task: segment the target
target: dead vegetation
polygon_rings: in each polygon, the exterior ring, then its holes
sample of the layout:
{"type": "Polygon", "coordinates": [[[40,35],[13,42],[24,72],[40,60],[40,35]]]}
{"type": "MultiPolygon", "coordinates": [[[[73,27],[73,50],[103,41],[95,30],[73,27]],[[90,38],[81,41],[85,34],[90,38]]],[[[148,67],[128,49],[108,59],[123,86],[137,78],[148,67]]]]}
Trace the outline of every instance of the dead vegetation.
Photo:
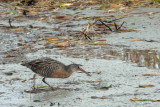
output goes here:
{"type": "Polygon", "coordinates": [[[1,2],[9,2],[13,4],[14,5],[25,5],[29,6],[33,5],[41,7],[47,7],[58,6],[62,7],[72,5],[83,5],[85,4],[89,5],[100,4],[100,5],[102,8],[107,7],[112,7],[114,3],[116,5],[120,4],[124,6],[131,7],[141,6],[150,7],[159,7],[160,5],[160,0],[1,0],[1,2]]]}

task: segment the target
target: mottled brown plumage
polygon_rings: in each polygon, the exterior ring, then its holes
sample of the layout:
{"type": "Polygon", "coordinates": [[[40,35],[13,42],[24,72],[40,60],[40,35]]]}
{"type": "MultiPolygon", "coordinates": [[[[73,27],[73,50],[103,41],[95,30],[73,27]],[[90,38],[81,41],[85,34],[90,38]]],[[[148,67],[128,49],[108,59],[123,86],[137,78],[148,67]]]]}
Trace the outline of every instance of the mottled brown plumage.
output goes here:
{"type": "Polygon", "coordinates": [[[66,78],[70,77],[73,72],[76,71],[81,71],[85,73],[90,76],[90,74],[79,67],[82,65],[78,64],[71,64],[67,66],[60,62],[56,60],[49,58],[45,57],[43,58],[34,60],[29,62],[24,63],[20,64],[29,68],[35,73],[33,77],[34,79],[34,83],[33,87],[35,88],[35,80],[36,74],[41,75],[39,76],[45,77],[41,80],[45,83],[46,83],[49,87],[54,88],[48,84],[45,80],[45,78],[66,78]]]}

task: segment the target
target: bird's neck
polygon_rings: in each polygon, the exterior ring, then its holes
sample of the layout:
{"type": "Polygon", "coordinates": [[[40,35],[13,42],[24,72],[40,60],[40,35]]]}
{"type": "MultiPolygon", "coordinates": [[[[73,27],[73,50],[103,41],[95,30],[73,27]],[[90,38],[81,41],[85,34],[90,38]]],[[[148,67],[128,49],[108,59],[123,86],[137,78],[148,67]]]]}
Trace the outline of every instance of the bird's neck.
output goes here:
{"type": "Polygon", "coordinates": [[[73,73],[72,68],[71,70],[70,65],[66,66],[66,72],[71,73],[73,73]]]}

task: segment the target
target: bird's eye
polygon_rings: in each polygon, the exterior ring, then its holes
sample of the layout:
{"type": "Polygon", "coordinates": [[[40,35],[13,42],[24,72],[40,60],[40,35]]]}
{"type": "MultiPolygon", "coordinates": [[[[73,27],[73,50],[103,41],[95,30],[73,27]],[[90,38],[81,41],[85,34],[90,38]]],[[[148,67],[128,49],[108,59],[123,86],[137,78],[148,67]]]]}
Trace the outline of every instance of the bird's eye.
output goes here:
{"type": "Polygon", "coordinates": [[[79,64],[79,67],[84,65],[79,64]]]}

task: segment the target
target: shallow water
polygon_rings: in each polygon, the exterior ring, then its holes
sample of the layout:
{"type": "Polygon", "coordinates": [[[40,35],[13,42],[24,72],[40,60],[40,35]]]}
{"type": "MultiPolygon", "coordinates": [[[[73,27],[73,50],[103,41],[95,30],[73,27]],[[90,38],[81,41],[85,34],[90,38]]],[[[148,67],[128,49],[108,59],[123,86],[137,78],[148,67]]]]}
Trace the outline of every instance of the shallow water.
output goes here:
{"type": "MultiPolygon", "coordinates": [[[[152,12],[158,12],[160,9],[150,8],[141,8],[130,10],[129,15],[116,23],[120,23],[126,21],[127,23],[123,29],[140,29],[139,31],[129,32],[113,33],[101,34],[102,37],[97,37],[106,41],[107,45],[93,45],[85,44],[72,47],[54,48],[49,47],[55,44],[46,45],[46,41],[42,40],[43,38],[48,37],[74,35],[74,32],[86,27],[88,22],[94,22],[94,20],[85,19],[81,20],[74,17],[81,16],[85,17],[94,16],[108,16],[113,15],[117,16],[120,15],[122,16],[126,13],[112,13],[110,14],[104,10],[88,9],[83,10],[79,9],[75,11],[70,9],[54,10],[49,12],[41,12],[39,15],[49,19],[44,21],[43,21],[33,15],[33,16],[18,18],[13,18],[12,25],[16,28],[9,28],[8,20],[5,15],[0,16],[0,29],[0,43],[2,47],[0,50],[1,54],[0,59],[1,64],[0,67],[0,80],[0,102],[1,106],[14,106],[18,107],[35,106],[63,106],[67,107],[74,106],[78,107],[83,106],[99,107],[106,106],[125,106],[129,107],[142,106],[148,107],[152,106],[156,107],[160,106],[158,102],[152,102],[148,101],[144,102],[133,102],[129,100],[134,98],[159,100],[159,76],[137,76],[135,75],[148,74],[159,74],[159,51],[160,47],[159,36],[159,14],[152,14],[152,12]],[[54,91],[50,91],[49,87],[45,87],[40,91],[36,93],[31,93],[33,82],[32,78],[34,73],[28,69],[19,64],[23,61],[37,59],[46,56],[60,61],[66,64],[77,63],[82,64],[84,69],[93,76],[89,77],[82,73],[76,71],[70,78],[64,79],[47,79],[46,81],[53,85],[55,87],[65,88],[70,90],[61,89],[54,91]],[[64,21],[62,24],[62,20],[54,20],[50,17],[65,15],[66,10],[68,12],[70,21],[64,21]],[[107,90],[103,90],[95,88],[101,81],[112,86],[112,87],[107,90]],[[141,88],[138,85],[153,85],[153,87],[141,88]],[[22,28],[25,31],[12,31],[18,28],[22,28]],[[20,24],[18,19],[24,19],[20,24]],[[99,97],[106,97],[109,99],[103,99],[99,97]],[[95,95],[98,99],[93,99],[95,95]],[[4,73],[10,73],[8,75],[4,73]]],[[[37,77],[37,86],[45,86],[45,84],[41,81],[42,77],[37,77]]]]}

